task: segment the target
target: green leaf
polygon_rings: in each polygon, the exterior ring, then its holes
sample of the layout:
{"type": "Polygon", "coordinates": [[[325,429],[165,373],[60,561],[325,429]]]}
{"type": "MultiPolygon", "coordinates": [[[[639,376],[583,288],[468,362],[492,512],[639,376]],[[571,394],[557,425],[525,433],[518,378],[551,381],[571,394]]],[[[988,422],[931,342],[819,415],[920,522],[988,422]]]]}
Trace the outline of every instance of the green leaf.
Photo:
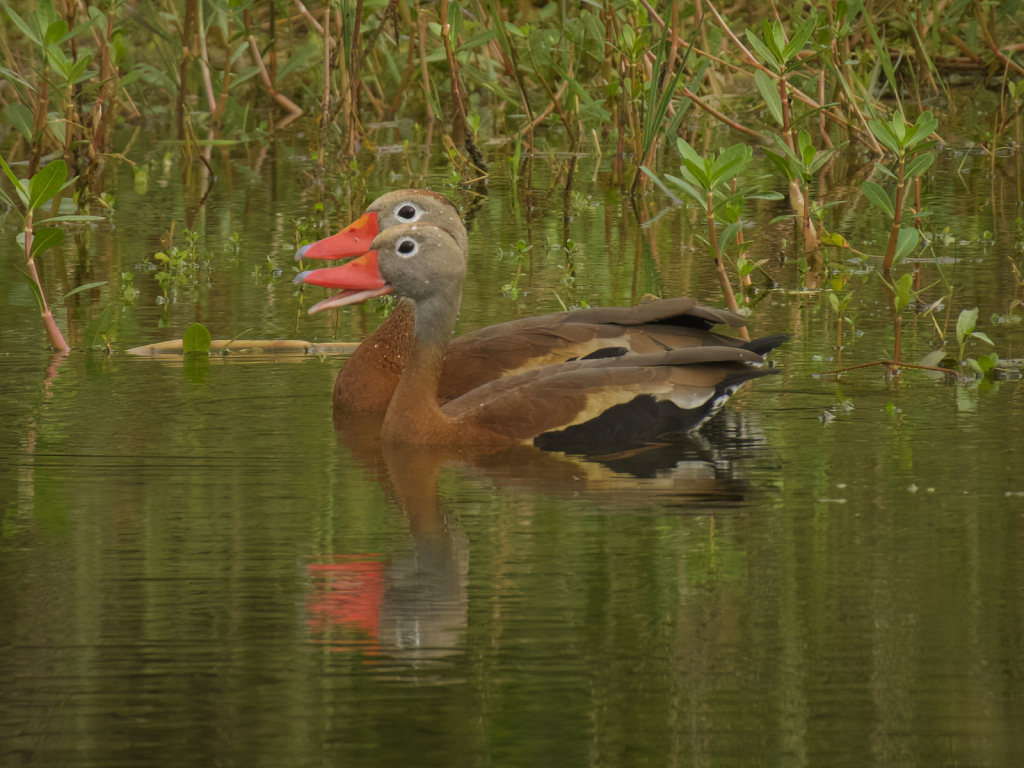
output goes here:
{"type": "Polygon", "coordinates": [[[712,163],[711,178],[711,186],[716,186],[731,179],[741,173],[752,158],[752,148],[745,144],[735,144],[721,151],[719,155],[712,163]]]}
{"type": "Polygon", "coordinates": [[[6,118],[22,135],[26,142],[31,142],[33,134],[34,116],[31,110],[27,107],[17,102],[11,102],[4,109],[4,113],[6,118]]]}
{"type": "Polygon", "coordinates": [[[40,313],[45,312],[45,304],[41,287],[33,276],[28,272],[16,264],[14,264],[15,268],[23,275],[30,286],[35,296],[40,313]]]}
{"type": "Polygon", "coordinates": [[[687,158],[684,158],[684,164],[680,169],[684,176],[689,176],[695,184],[706,190],[712,189],[712,178],[706,164],[703,160],[698,164],[687,158]]]}
{"type": "Polygon", "coordinates": [[[994,346],[994,343],[984,332],[975,331],[970,334],[971,337],[980,339],[990,345],[994,346]]]}
{"type": "Polygon", "coordinates": [[[885,175],[894,180],[898,180],[898,177],[889,168],[879,162],[874,164],[875,169],[881,172],[885,175]]]}
{"type": "Polygon", "coordinates": [[[784,64],[785,60],[783,52],[786,46],[786,38],[784,30],[780,21],[776,21],[769,23],[766,18],[764,25],[766,43],[778,58],[780,62],[784,64]]]}
{"type": "Polygon", "coordinates": [[[957,319],[956,332],[958,344],[962,346],[965,339],[971,335],[974,331],[979,314],[979,307],[969,310],[966,309],[962,310],[957,319]]]}
{"type": "Polygon", "coordinates": [[[62,19],[58,19],[49,25],[45,33],[45,45],[59,44],[68,32],[68,26],[66,21],[62,19]]]}
{"type": "Polygon", "coordinates": [[[770,113],[779,126],[783,126],[783,110],[781,97],[778,88],[773,80],[765,73],[761,70],[757,70],[754,75],[755,83],[770,113]]]}
{"type": "Polygon", "coordinates": [[[899,156],[902,152],[901,144],[888,123],[877,120],[871,120],[868,124],[870,129],[878,141],[881,143],[895,155],[899,156]]]}
{"type": "Polygon", "coordinates": [[[499,36],[497,30],[493,29],[485,29],[487,30],[473,36],[456,49],[457,54],[459,52],[469,51],[482,46],[499,36]]]}
{"type": "Polygon", "coordinates": [[[527,36],[525,32],[521,29],[510,22],[504,21],[504,26],[507,32],[512,35],[522,38],[526,38],[527,36]]]}
{"type": "Polygon", "coordinates": [[[35,230],[33,233],[30,258],[34,258],[49,248],[56,247],[62,244],[65,238],[65,233],[62,229],[56,228],[41,228],[35,230]]]}
{"type": "Polygon", "coordinates": [[[211,340],[211,335],[207,328],[200,323],[195,323],[186,330],[183,339],[183,353],[186,355],[208,355],[210,350],[211,340]]]}
{"type": "Polygon", "coordinates": [[[931,153],[927,153],[918,156],[905,165],[905,178],[909,179],[913,176],[922,174],[930,168],[934,161],[935,155],[931,153]]]}
{"type": "Polygon", "coordinates": [[[793,59],[805,46],[810,39],[816,29],[818,20],[816,14],[811,14],[805,23],[795,30],[789,43],[783,51],[783,58],[787,63],[793,59]]]}
{"type": "Polygon", "coordinates": [[[706,196],[701,194],[698,190],[689,183],[677,177],[666,175],[666,178],[672,183],[697,202],[699,206],[703,211],[707,212],[707,201],[706,196]]]}
{"type": "Polygon", "coordinates": [[[901,276],[896,287],[896,291],[895,304],[897,311],[900,311],[909,305],[911,299],[913,294],[913,274],[907,273],[901,276]]]}
{"type": "Polygon", "coordinates": [[[777,72],[781,72],[782,67],[782,63],[779,59],[764,42],[763,43],[749,27],[746,31],[747,38],[754,50],[769,67],[777,72]]]}
{"type": "Polygon", "coordinates": [[[894,205],[887,192],[879,184],[868,181],[864,181],[861,186],[861,191],[875,207],[885,213],[891,218],[895,218],[895,212],[894,205]]]}
{"type": "Polygon", "coordinates": [[[940,363],[944,360],[948,353],[944,350],[936,350],[929,353],[919,361],[918,365],[929,367],[938,367],[940,363]]]}
{"type": "Polygon", "coordinates": [[[107,347],[107,339],[111,328],[119,317],[121,304],[110,304],[89,324],[83,335],[83,344],[86,349],[103,348],[107,347]]]}
{"type": "Polygon", "coordinates": [[[905,144],[909,148],[914,146],[928,139],[938,127],[938,121],[930,111],[921,114],[912,129],[908,131],[905,144]]]}
{"type": "Polygon", "coordinates": [[[699,165],[703,165],[704,159],[694,150],[690,144],[680,137],[677,141],[677,148],[684,160],[689,160],[694,163],[699,165]]]}
{"type": "Polygon", "coordinates": [[[73,289],[63,296],[61,300],[65,300],[78,293],[81,292],[94,289],[106,285],[109,281],[100,281],[81,285],[73,289]]]}
{"type": "Polygon", "coordinates": [[[67,177],[67,167],[63,160],[54,160],[35,174],[30,182],[28,210],[35,210],[50,200],[60,191],[67,177]]]}
{"type": "Polygon", "coordinates": [[[741,221],[735,221],[727,226],[723,231],[719,239],[720,248],[723,252],[729,247],[736,244],[735,241],[736,235],[739,231],[742,225],[741,221]]]}
{"type": "Polygon", "coordinates": [[[895,71],[890,56],[888,46],[879,37],[874,24],[872,23],[871,14],[864,14],[864,18],[869,30],[875,50],[878,54],[880,63],[884,72],[889,86],[898,99],[899,95],[898,84],[895,77],[895,71]]]}
{"type": "Polygon", "coordinates": [[[800,156],[804,165],[809,168],[814,160],[817,151],[813,144],[809,131],[805,129],[800,129],[798,136],[798,145],[800,156]]]}
{"type": "Polygon", "coordinates": [[[784,156],[799,163],[800,159],[796,153],[787,145],[782,136],[776,134],[773,136],[777,148],[781,151],[784,156]]]}
{"type": "Polygon", "coordinates": [[[909,139],[907,125],[904,117],[901,111],[896,111],[893,115],[890,121],[890,126],[901,146],[907,146],[909,139]]]}
{"type": "Polygon", "coordinates": [[[807,170],[808,174],[813,175],[817,173],[832,157],[836,150],[827,150],[817,151],[812,160],[809,164],[807,170]]]}
{"type": "Polygon", "coordinates": [[[650,169],[645,166],[641,166],[641,171],[663,192],[677,204],[682,204],[682,201],[673,193],[668,188],[650,169]]]}
{"type": "Polygon", "coordinates": [[[38,34],[38,30],[31,27],[16,13],[6,1],[4,5],[8,15],[14,23],[26,37],[38,46],[43,45],[43,41],[38,34]]]}
{"type": "Polygon", "coordinates": [[[899,233],[897,243],[893,264],[895,265],[899,263],[912,253],[917,246],[920,238],[919,231],[915,228],[912,227],[908,228],[902,228],[899,233]]]}
{"type": "Polygon", "coordinates": [[[14,187],[16,192],[24,205],[27,206],[29,200],[27,187],[13,172],[1,155],[0,157],[0,164],[14,187]]]}
{"type": "Polygon", "coordinates": [[[63,215],[47,218],[43,221],[47,223],[70,222],[104,221],[104,217],[80,214],[72,214],[70,215],[63,215]]]}

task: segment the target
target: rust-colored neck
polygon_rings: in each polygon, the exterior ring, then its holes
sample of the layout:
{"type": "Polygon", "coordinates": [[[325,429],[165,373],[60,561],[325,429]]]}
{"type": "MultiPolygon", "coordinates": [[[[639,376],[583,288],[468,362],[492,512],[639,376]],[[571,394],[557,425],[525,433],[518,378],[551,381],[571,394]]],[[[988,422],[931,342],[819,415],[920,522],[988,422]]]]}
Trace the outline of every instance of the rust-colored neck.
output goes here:
{"type": "Polygon", "coordinates": [[[401,300],[384,323],[355,350],[339,373],[334,386],[334,410],[336,416],[348,413],[385,413],[396,389],[413,343],[414,305],[411,301],[401,300]]]}
{"type": "Polygon", "coordinates": [[[416,339],[412,345],[403,374],[395,390],[383,424],[382,433],[382,442],[415,445],[450,443],[456,430],[453,422],[442,413],[437,401],[438,384],[444,357],[444,345],[416,339]]]}

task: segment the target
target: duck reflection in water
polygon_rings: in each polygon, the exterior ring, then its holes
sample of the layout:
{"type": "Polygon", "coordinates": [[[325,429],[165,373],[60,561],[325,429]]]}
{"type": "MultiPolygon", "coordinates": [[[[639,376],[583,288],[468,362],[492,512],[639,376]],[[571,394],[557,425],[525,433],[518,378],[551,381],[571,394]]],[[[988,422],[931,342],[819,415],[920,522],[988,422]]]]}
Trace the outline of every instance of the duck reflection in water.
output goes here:
{"type": "Polygon", "coordinates": [[[527,446],[493,450],[384,445],[379,440],[382,416],[362,414],[339,416],[336,421],[339,444],[363,467],[365,480],[379,485],[408,521],[412,549],[398,554],[338,554],[328,562],[308,565],[312,589],[306,603],[311,637],[335,650],[388,654],[418,663],[460,651],[467,625],[469,545],[453,514],[437,493],[441,468],[453,465],[474,485],[518,495],[522,493],[582,501],[599,513],[618,514],[721,515],[744,509],[752,488],[738,475],[735,464],[751,456],[762,455],[766,444],[756,425],[756,414],[724,412],[709,424],[703,434],[684,435],[670,443],[642,446],[614,454],[591,457],[577,457],[551,453],[527,446]]]}
{"type": "Polygon", "coordinates": [[[392,555],[336,555],[331,563],[308,565],[313,592],[307,601],[309,626],[315,641],[328,643],[334,650],[362,650],[368,653],[392,652],[413,661],[441,657],[459,649],[467,622],[468,543],[442,504],[437,488],[442,463],[430,449],[380,445],[381,415],[361,414],[345,417],[344,424],[338,424],[338,440],[364,468],[366,480],[378,483],[408,521],[412,550],[392,555]]]}

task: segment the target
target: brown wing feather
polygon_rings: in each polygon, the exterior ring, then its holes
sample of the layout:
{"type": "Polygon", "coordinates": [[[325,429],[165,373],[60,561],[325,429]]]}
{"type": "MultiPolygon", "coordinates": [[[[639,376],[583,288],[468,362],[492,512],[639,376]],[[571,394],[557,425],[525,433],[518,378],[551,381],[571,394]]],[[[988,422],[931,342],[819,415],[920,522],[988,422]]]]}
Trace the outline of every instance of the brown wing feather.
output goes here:
{"type": "Polygon", "coordinates": [[[530,368],[581,358],[607,347],[621,347],[634,354],[649,354],[679,348],[707,345],[740,346],[743,340],[712,333],[708,329],[718,323],[743,325],[743,319],[732,313],[701,306],[691,297],[656,301],[633,307],[592,308],[552,314],[494,325],[452,340],[448,349],[439,389],[440,401],[446,402],[501,377],[518,374],[530,368]]]}
{"type": "Polygon", "coordinates": [[[645,393],[676,401],[682,407],[698,407],[714,394],[716,386],[728,377],[749,371],[751,363],[760,363],[763,358],[746,350],[715,347],[698,347],[654,355],[644,355],[578,362],[533,369],[522,374],[492,382],[445,405],[442,412],[466,428],[483,429],[516,440],[529,440],[541,434],[587,421],[616,405],[626,403],[645,393]]]}
{"type": "MultiPolygon", "coordinates": [[[[439,386],[439,399],[444,403],[497,379],[518,374],[535,367],[581,358],[603,348],[621,347],[633,354],[648,354],[696,346],[741,346],[744,341],[706,330],[716,323],[742,325],[742,318],[731,313],[699,305],[696,300],[686,297],[656,301],[634,307],[591,308],[551,314],[489,326],[451,341],[439,386]]],[[[411,340],[413,320],[412,305],[401,301],[389,319],[356,350],[339,374],[333,392],[336,412],[384,412],[396,387],[411,340]]]]}

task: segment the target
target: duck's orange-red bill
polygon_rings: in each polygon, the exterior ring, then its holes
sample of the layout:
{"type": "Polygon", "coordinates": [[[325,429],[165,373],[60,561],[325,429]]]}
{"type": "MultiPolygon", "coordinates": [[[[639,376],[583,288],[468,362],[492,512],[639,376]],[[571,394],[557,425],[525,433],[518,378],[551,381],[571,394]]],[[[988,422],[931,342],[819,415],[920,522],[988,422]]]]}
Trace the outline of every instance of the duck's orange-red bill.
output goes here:
{"type": "Polygon", "coordinates": [[[307,311],[312,315],[325,310],[363,302],[369,299],[389,294],[393,288],[385,280],[379,271],[377,251],[371,251],[341,266],[303,272],[296,277],[294,282],[321,286],[329,288],[342,289],[341,293],[316,304],[307,311]]]}
{"type": "Polygon", "coordinates": [[[374,290],[382,287],[387,283],[379,271],[377,251],[370,251],[357,258],[341,266],[301,272],[295,279],[295,283],[302,283],[337,289],[356,290],[374,290]]]}
{"type": "Polygon", "coordinates": [[[373,240],[379,232],[378,212],[369,212],[364,214],[335,235],[299,248],[296,253],[296,259],[310,258],[327,260],[349,258],[362,255],[369,250],[373,240]]]}

